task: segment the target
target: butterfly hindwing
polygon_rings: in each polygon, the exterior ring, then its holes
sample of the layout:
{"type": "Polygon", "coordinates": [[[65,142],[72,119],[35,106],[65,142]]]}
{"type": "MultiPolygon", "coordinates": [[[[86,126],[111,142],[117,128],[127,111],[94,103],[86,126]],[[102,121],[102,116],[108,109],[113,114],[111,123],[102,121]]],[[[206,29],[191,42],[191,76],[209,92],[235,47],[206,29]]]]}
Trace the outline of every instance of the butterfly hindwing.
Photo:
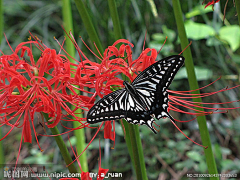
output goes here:
{"type": "Polygon", "coordinates": [[[108,120],[115,120],[123,118],[130,123],[137,124],[144,124],[148,126],[155,134],[156,132],[152,125],[154,117],[158,119],[164,117],[168,117],[173,119],[168,112],[168,94],[167,90],[177,72],[184,63],[184,59],[182,56],[175,55],[163,59],[155,63],[147,68],[137,76],[131,84],[125,82],[125,88],[121,90],[115,91],[104,97],[93,106],[90,110],[87,116],[87,121],[90,123],[95,123],[108,120]]]}

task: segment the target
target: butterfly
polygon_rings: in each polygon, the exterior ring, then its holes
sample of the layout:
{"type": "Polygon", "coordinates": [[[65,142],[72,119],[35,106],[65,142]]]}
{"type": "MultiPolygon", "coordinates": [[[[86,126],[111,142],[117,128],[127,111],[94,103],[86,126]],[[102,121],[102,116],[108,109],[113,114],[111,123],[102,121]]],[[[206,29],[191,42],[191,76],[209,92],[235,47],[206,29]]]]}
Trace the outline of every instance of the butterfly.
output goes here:
{"type": "Polygon", "coordinates": [[[168,112],[168,103],[169,99],[167,90],[173,79],[176,74],[181,67],[184,63],[185,58],[181,56],[177,55],[173,55],[165,58],[153,64],[140,73],[133,81],[131,84],[126,81],[123,82],[124,88],[113,92],[105,96],[96,103],[89,111],[87,115],[87,122],[92,124],[104,121],[113,120],[124,119],[128,122],[134,124],[147,125],[156,135],[157,131],[153,128],[153,124],[154,120],[167,117],[174,121],[174,119],[168,112]]]}

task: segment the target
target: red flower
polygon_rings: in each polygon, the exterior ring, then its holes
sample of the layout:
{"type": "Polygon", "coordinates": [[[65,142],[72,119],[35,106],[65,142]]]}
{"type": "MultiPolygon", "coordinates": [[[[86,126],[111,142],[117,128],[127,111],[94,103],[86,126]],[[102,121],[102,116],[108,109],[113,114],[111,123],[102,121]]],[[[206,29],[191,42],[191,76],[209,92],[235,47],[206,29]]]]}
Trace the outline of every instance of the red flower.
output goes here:
{"type": "Polygon", "coordinates": [[[92,179],[89,174],[89,172],[82,172],[81,175],[81,179],[84,180],[92,180],[92,179]]]}
{"type": "MultiPolygon", "coordinates": [[[[75,110],[71,110],[68,106],[73,105],[77,108],[75,109],[92,106],[94,102],[94,97],[91,102],[90,97],[86,97],[76,94],[75,89],[83,90],[85,92],[87,91],[82,88],[77,88],[74,80],[71,75],[70,63],[66,56],[56,53],[56,50],[48,48],[43,44],[42,44],[37,41],[27,41],[19,44],[11,55],[4,55],[0,56],[0,127],[5,125],[11,127],[9,131],[1,140],[7,137],[14,128],[22,128],[22,137],[26,143],[27,142],[32,143],[32,127],[34,132],[35,138],[38,142],[34,119],[36,120],[43,119],[43,116],[39,116],[39,112],[47,114],[49,121],[42,124],[47,126],[49,128],[56,126],[61,120],[68,121],[74,121],[67,116],[72,116],[78,120],[74,113],[75,110]],[[37,47],[39,51],[39,56],[36,60],[37,54],[33,54],[32,47],[37,47]],[[66,111],[66,115],[62,114],[62,110],[66,111]]],[[[86,127],[83,123],[79,128],[86,127]]]]}
{"type": "MultiPolygon", "coordinates": [[[[209,2],[208,2],[206,6],[205,7],[205,8],[211,5],[213,5],[213,9],[214,8],[214,4],[220,1],[221,0],[213,0],[209,2]]],[[[205,0],[202,2],[204,3],[205,1],[205,0]]]]}
{"type": "Polygon", "coordinates": [[[104,127],[104,138],[106,139],[110,139],[115,142],[115,122],[113,121],[106,121],[104,127]],[[112,127],[111,122],[113,122],[113,126],[114,130],[112,132],[112,127]]]}

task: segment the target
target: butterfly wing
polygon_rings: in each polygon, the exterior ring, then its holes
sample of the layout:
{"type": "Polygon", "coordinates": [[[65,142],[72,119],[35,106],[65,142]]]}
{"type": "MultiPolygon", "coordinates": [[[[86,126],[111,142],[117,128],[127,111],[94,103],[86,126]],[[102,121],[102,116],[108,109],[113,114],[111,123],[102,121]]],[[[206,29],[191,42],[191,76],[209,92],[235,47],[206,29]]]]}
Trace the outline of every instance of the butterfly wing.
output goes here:
{"type": "Polygon", "coordinates": [[[167,90],[177,72],[184,63],[184,58],[181,56],[171,56],[161,60],[150,66],[141,73],[135,78],[133,82],[130,86],[137,91],[134,95],[125,89],[118,90],[111,93],[104,97],[100,100],[92,107],[88,113],[87,118],[87,122],[91,124],[108,120],[115,120],[119,119],[124,118],[130,123],[137,124],[144,124],[148,126],[155,134],[156,132],[152,125],[154,118],[168,117],[173,119],[170,115],[167,110],[168,106],[168,95],[167,90]],[[137,99],[141,98],[141,101],[137,100],[137,99]],[[147,106],[147,110],[143,108],[147,106]]]}
{"type": "Polygon", "coordinates": [[[125,116],[125,111],[122,107],[122,105],[118,102],[125,100],[126,95],[128,94],[125,89],[121,89],[113,92],[105,96],[96,103],[89,111],[87,115],[87,122],[91,124],[97,123],[103,121],[110,120],[114,120],[122,118],[126,117],[125,116]]]}
{"type": "Polygon", "coordinates": [[[134,96],[127,92],[125,88],[124,89],[118,90],[111,93],[105,96],[94,105],[89,111],[87,115],[87,122],[91,124],[97,123],[102,121],[115,120],[123,118],[126,118],[128,111],[134,111],[135,113],[139,113],[141,114],[144,110],[144,109],[140,103],[136,100],[134,96]]]}
{"type": "Polygon", "coordinates": [[[174,120],[168,112],[168,94],[167,90],[177,72],[184,63],[184,57],[180,56],[170,56],[159,61],[150,66],[137,76],[134,80],[132,84],[136,91],[138,96],[143,100],[149,111],[143,111],[142,113],[138,113],[135,111],[127,111],[126,120],[131,123],[138,124],[146,124],[152,131],[156,133],[152,126],[155,116],[158,119],[164,117],[168,117],[174,120]]]}

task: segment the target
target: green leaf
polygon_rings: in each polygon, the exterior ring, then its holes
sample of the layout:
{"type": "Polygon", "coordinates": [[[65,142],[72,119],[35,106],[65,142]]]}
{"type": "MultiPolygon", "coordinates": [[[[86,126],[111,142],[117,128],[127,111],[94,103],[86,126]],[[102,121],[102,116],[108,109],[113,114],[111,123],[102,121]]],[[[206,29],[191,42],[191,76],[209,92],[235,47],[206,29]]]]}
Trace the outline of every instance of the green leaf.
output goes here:
{"type": "Polygon", "coordinates": [[[207,170],[207,166],[206,162],[202,160],[201,162],[200,160],[199,166],[199,170],[201,173],[205,173],[207,170]]]}
{"type": "Polygon", "coordinates": [[[228,159],[221,161],[222,170],[226,170],[230,169],[230,168],[234,163],[232,160],[228,159]]]}
{"type": "Polygon", "coordinates": [[[221,148],[219,144],[216,144],[212,147],[214,147],[215,157],[219,160],[223,159],[222,158],[222,155],[221,148]]]}
{"type": "Polygon", "coordinates": [[[223,147],[221,147],[221,151],[223,155],[230,155],[231,154],[231,150],[227,148],[223,147]]]}
{"type": "Polygon", "coordinates": [[[206,39],[211,36],[214,36],[216,33],[214,29],[210,26],[205,24],[200,23],[196,23],[190,20],[185,22],[185,26],[187,35],[187,37],[192,39],[195,40],[206,39]]]}
{"type": "Polygon", "coordinates": [[[189,159],[185,160],[187,161],[179,162],[175,163],[175,168],[181,170],[184,168],[191,169],[194,165],[195,164],[193,160],[189,159]]]}
{"type": "Polygon", "coordinates": [[[166,35],[165,35],[161,33],[155,33],[152,35],[152,39],[156,41],[164,42],[166,38],[166,35]]]}
{"type": "Polygon", "coordinates": [[[187,156],[195,161],[200,162],[202,160],[203,156],[198,153],[200,152],[194,151],[189,151],[185,154],[187,154],[187,156]]]}
{"type": "Polygon", "coordinates": [[[209,37],[206,42],[206,45],[209,46],[218,46],[222,44],[223,44],[220,40],[215,37],[209,37]]]}
{"type": "Polygon", "coordinates": [[[239,48],[240,42],[240,29],[238,25],[233,25],[229,26],[225,26],[220,29],[219,34],[220,39],[221,39],[225,41],[229,44],[231,49],[233,50],[231,51],[235,51],[239,48]]]}
{"type": "Polygon", "coordinates": [[[170,140],[168,141],[167,142],[167,146],[170,148],[175,148],[176,144],[176,141],[170,140]]]}
{"type": "Polygon", "coordinates": [[[236,63],[240,64],[240,55],[232,55],[232,60],[236,63]]]}
{"type": "MultiPolygon", "coordinates": [[[[181,132],[177,132],[179,133],[176,133],[175,137],[180,140],[184,140],[186,138],[181,132]]],[[[189,130],[184,130],[182,131],[185,135],[189,136],[190,133],[189,130]]]]}
{"type": "Polygon", "coordinates": [[[205,9],[203,5],[198,5],[200,6],[195,6],[190,12],[186,13],[186,18],[191,18],[195,16],[205,14],[209,12],[212,12],[212,8],[213,7],[209,6],[206,8],[205,9]]]}
{"type": "Polygon", "coordinates": [[[174,41],[174,40],[176,36],[176,32],[172,30],[167,28],[167,26],[163,25],[162,28],[163,34],[167,36],[168,40],[167,38],[167,42],[171,41],[170,42],[174,41]]]}
{"type": "MultiPolygon", "coordinates": [[[[194,68],[196,73],[197,79],[198,81],[210,79],[211,78],[213,74],[212,70],[200,67],[195,66],[195,68],[194,68]]],[[[180,79],[187,78],[187,75],[186,68],[184,67],[180,69],[176,75],[174,79],[177,80],[175,79],[180,79]]]]}
{"type": "Polygon", "coordinates": [[[167,28],[167,26],[163,25],[162,28],[163,33],[156,33],[152,35],[152,39],[158,41],[162,42],[163,43],[166,39],[167,36],[167,40],[166,44],[175,40],[176,34],[176,32],[172,30],[167,28]]]}

